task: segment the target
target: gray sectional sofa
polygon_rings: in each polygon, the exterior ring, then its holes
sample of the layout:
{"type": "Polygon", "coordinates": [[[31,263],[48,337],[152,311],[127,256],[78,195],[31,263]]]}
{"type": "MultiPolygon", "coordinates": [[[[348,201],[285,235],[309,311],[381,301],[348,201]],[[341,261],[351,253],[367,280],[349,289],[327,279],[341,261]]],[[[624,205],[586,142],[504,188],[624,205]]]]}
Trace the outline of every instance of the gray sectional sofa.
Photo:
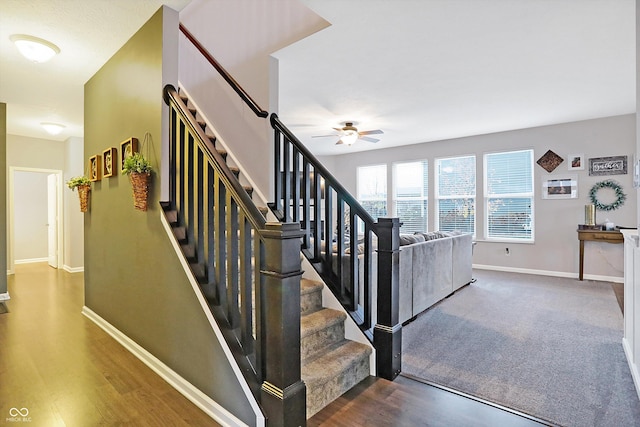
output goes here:
{"type": "Polygon", "coordinates": [[[399,277],[400,322],[403,323],[412,318],[465,285],[472,281],[472,235],[455,232],[439,232],[434,232],[400,236],[399,277]]]}
{"type": "MultiPolygon", "coordinates": [[[[400,234],[399,273],[399,319],[402,324],[411,319],[468,283],[472,281],[472,235],[458,232],[442,232],[437,231],[428,233],[400,234]]],[[[363,255],[359,254],[358,270],[360,299],[363,302],[363,287],[364,268],[363,255]]],[[[342,269],[348,276],[349,268],[349,257],[342,257],[342,269]]],[[[377,255],[374,250],[372,270],[375,276],[377,269],[377,255]]],[[[337,257],[334,251],[333,266],[336,270],[337,257]]],[[[375,286],[373,292],[375,298],[375,286]]]]}

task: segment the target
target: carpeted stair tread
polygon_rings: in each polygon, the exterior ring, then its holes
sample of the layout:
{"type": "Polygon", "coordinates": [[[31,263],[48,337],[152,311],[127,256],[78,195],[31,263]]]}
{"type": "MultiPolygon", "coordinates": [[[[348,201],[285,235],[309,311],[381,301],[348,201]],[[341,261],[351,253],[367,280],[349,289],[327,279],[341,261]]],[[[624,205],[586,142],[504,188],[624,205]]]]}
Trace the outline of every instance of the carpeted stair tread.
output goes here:
{"type": "Polygon", "coordinates": [[[369,375],[369,357],[371,350],[369,346],[348,340],[343,340],[338,343],[324,349],[311,361],[303,361],[301,376],[307,387],[306,410],[308,419],[369,375]]]}
{"type": "Polygon", "coordinates": [[[332,309],[325,308],[320,310],[319,310],[301,317],[301,339],[342,322],[346,319],[346,314],[340,311],[332,309]]]}
{"type": "Polygon", "coordinates": [[[320,290],[322,290],[323,286],[322,282],[310,280],[311,279],[302,278],[301,281],[301,295],[305,295],[320,290]]]}
{"type": "Polygon", "coordinates": [[[342,372],[348,369],[364,357],[368,358],[372,352],[370,346],[353,341],[344,339],[320,352],[311,360],[306,361],[302,363],[301,376],[308,388],[324,383],[337,376],[342,372]]]}

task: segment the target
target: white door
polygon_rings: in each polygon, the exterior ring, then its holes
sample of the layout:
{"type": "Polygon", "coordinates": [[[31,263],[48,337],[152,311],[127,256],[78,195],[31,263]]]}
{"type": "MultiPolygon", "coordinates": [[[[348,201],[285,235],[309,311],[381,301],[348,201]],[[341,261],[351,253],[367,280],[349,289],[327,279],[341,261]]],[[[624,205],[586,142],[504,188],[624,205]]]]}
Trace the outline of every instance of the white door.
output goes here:
{"type": "Polygon", "coordinates": [[[55,174],[49,174],[47,178],[47,183],[48,189],[47,193],[48,197],[47,208],[47,218],[48,240],[48,262],[51,267],[58,268],[58,255],[57,250],[58,246],[57,223],[58,220],[57,215],[57,178],[55,174]]]}

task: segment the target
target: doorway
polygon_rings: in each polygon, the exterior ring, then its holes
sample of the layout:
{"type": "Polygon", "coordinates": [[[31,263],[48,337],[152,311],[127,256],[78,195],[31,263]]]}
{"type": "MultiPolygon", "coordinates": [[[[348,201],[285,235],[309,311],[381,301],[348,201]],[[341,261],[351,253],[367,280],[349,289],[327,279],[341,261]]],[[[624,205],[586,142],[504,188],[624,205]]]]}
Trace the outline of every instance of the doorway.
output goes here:
{"type": "Polygon", "coordinates": [[[63,230],[62,171],[58,170],[14,167],[9,167],[9,198],[8,221],[9,228],[8,249],[8,270],[12,275],[16,263],[47,262],[53,269],[62,267],[63,241],[63,230]]]}

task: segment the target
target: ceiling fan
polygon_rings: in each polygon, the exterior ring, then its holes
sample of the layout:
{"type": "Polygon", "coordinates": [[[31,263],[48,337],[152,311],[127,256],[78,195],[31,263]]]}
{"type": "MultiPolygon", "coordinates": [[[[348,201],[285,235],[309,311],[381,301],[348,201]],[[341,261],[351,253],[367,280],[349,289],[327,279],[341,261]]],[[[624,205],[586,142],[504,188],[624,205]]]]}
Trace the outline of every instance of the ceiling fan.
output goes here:
{"type": "Polygon", "coordinates": [[[379,139],[369,137],[365,135],[383,134],[383,131],[378,129],[365,131],[359,131],[354,125],[355,122],[344,122],[344,126],[340,128],[332,128],[340,133],[336,134],[311,136],[314,138],[321,137],[334,137],[338,135],[339,139],[336,143],[336,145],[344,144],[351,145],[359,139],[365,141],[375,143],[379,141],[379,139]]]}

